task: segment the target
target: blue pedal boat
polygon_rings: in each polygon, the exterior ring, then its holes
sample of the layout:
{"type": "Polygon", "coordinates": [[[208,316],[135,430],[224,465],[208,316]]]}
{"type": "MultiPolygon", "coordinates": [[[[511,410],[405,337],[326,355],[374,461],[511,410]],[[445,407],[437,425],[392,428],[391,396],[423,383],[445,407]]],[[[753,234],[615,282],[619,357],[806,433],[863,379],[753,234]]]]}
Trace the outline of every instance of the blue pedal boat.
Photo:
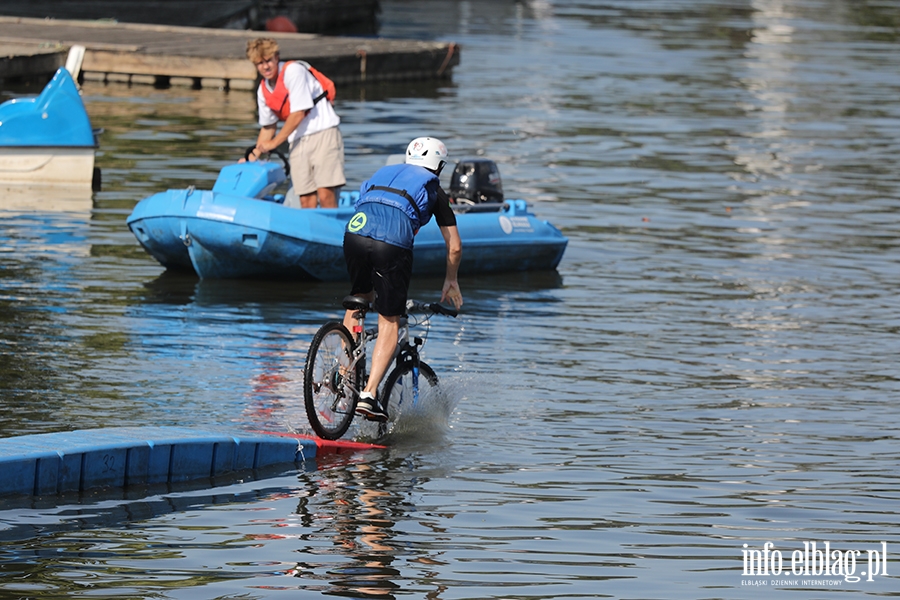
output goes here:
{"type": "MultiPolygon", "coordinates": [[[[157,193],[138,202],[126,223],[144,249],[168,270],[192,270],[202,279],[224,279],[245,278],[334,281],[348,278],[342,248],[345,225],[354,213],[353,206],[359,192],[341,192],[338,209],[295,209],[290,190],[285,195],[271,193],[286,180],[285,167],[274,161],[253,161],[224,166],[211,190],[181,189],[157,193]]],[[[524,199],[497,201],[492,191],[500,187],[498,171],[486,183],[488,193],[461,185],[461,192],[473,198],[458,197],[457,213],[458,228],[464,245],[460,275],[503,272],[555,270],[569,241],[555,226],[534,216],[524,199]]],[[[417,235],[414,250],[414,275],[443,276],[446,264],[445,243],[433,218],[417,235]]],[[[479,160],[459,163],[453,177],[476,181],[471,169],[490,168],[491,162],[479,160]]]]}
{"type": "Polygon", "coordinates": [[[35,186],[65,186],[69,189],[96,189],[99,185],[99,171],[94,167],[95,151],[97,147],[97,133],[92,128],[86,109],[74,80],[67,69],[60,68],[37,97],[15,98],[0,104],[0,184],[35,186]]]}

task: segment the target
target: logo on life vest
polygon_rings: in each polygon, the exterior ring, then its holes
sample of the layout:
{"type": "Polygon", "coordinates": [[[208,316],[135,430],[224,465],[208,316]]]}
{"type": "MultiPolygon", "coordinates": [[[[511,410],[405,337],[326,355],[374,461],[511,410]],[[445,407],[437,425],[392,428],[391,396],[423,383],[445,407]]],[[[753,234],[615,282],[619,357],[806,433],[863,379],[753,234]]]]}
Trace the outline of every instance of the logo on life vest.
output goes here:
{"type": "Polygon", "coordinates": [[[351,219],[348,224],[348,229],[351,233],[355,233],[359,231],[366,225],[367,219],[366,214],[358,211],[351,219]]]}

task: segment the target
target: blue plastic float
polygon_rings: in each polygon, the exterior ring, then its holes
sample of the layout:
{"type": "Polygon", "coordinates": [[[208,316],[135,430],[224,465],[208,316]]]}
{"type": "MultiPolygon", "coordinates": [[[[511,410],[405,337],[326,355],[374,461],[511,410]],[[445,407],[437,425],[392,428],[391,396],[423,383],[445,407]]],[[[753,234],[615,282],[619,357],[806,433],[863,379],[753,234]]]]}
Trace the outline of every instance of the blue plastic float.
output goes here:
{"type": "Polygon", "coordinates": [[[93,130],[84,104],[71,74],[64,68],[60,68],[38,96],[12,99],[0,104],[0,184],[39,186],[65,186],[69,192],[74,188],[100,189],[100,170],[94,167],[97,133],[93,130]]]}
{"type": "Polygon", "coordinates": [[[97,145],[95,135],[84,105],[73,78],[65,68],[59,68],[51,80],[37,97],[12,99],[0,104],[0,146],[81,147],[93,149],[97,145]]]}
{"type": "Polygon", "coordinates": [[[43,496],[101,488],[123,488],[133,485],[149,485],[192,481],[246,471],[307,461],[324,452],[378,448],[379,446],[355,443],[332,444],[308,437],[278,433],[232,433],[173,427],[124,427],[29,435],[0,439],[0,496],[19,495],[43,496]]]}

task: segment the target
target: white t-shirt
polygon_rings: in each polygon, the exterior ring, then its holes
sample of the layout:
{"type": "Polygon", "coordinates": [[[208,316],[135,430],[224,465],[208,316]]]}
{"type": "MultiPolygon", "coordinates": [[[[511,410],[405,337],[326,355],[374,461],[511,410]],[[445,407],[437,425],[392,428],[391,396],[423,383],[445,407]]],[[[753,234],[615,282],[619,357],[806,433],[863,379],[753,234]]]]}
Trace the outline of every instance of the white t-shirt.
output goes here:
{"type": "MultiPolygon", "coordinates": [[[[312,100],[323,92],[322,87],[313,75],[303,66],[297,62],[293,62],[284,69],[284,83],[289,95],[291,113],[311,109],[310,113],[305,117],[294,131],[289,136],[287,141],[291,144],[300,137],[322,131],[339,125],[340,120],[331,103],[325,97],[314,105],[312,100]]],[[[266,126],[276,124],[279,120],[277,114],[266,105],[261,85],[266,85],[270,92],[275,90],[264,80],[261,84],[257,94],[260,126],[266,126]]],[[[281,62],[279,66],[279,71],[285,63],[281,62]]]]}

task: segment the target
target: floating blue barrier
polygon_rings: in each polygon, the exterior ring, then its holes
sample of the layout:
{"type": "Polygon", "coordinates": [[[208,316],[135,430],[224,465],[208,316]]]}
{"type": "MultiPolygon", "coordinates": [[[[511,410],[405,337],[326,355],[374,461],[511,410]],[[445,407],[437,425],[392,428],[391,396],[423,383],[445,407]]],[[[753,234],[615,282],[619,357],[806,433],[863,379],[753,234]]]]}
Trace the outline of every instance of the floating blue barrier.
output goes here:
{"type": "Polygon", "coordinates": [[[125,427],[30,435],[0,439],[0,495],[33,495],[38,496],[83,491],[96,488],[183,482],[220,476],[229,473],[300,462],[315,458],[318,446],[314,440],[266,435],[206,431],[175,427],[125,427]]]}

